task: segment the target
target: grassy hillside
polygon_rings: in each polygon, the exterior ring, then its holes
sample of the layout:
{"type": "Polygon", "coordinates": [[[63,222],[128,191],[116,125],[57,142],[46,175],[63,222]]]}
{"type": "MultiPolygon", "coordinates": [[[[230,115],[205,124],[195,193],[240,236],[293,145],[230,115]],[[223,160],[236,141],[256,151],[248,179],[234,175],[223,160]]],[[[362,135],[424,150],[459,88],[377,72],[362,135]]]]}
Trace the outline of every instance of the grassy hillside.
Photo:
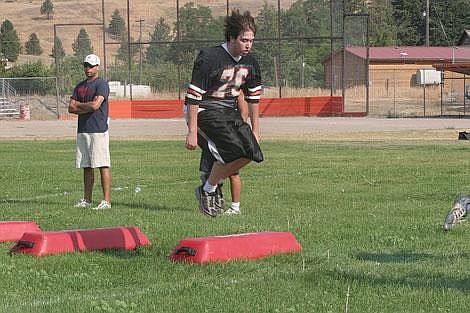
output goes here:
{"type": "MultiPolygon", "coordinates": [[[[54,8],[54,14],[48,21],[45,15],[41,15],[40,10],[43,0],[8,0],[0,2],[0,23],[7,19],[12,22],[17,32],[23,47],[30,34],[36,32],[44,54],[38,57],[25,55],[21,55],[18,61],[20,63],[34,61],[38,58],[48,63],[53,61],[49,56],[53,46],[54,24],[102,23],[102,1],[94,0],[73,1],[69,0],[53,0],[54,8]]],[[[137,20],[143,19],[142,30],[142,41],[148,41],[156,21],[162,16],[172,25],[176,18],[176,0],[154,1],[136,0],[138,1],[130,1],[130,16],[131,36],[135,39],[139,38],[139,24],[137,20]]],[[[57,28],[57,34],[62,41],[66,54],[72,54],[72,44],[77,36],[80,27],[85,27],[91,38],[96,53],[102,54],[102,29],[98,26],[67,26],[57,28]]],[[[113,11],[118,9],[126,21],[127,1],[123,0],[104,0],[104,9],[105,23],[108,28],[113,11]]],[[[230,8],[248,9],[256,15],[264,2],[251,0],[228,1],[230,8]]],[[[227,0],[205,0],[203,1],[192,1],[196,4],[207,6],[211,8],[214,15],[222,15],[226,13],[227,0]]],[[[108,57],[114,53],[119,45],[106,45],[108,57]]],[[[293,0],[282,1],[282,7],[289,7],[293,0]]],[[[277,0],[266,1],[277,7],[277,0]]],[[[112,38],[107,37],[105,42],[113,42],[112,38]]],[[[179,1],[181,7],[188,1],[179,1]]]]}

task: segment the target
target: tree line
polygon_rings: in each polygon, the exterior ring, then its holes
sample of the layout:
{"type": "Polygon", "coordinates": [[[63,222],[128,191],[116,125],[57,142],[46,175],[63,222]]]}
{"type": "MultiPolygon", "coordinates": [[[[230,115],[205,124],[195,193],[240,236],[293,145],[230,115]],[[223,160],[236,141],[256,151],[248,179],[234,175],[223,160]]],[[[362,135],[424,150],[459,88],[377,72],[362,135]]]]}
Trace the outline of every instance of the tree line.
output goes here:
{"type": "MultiPolygon", "coordinates": [[[[324,77],[322,61],[331,54],[331,47],[335,50],[342,46],[342,40],[336,39],[332,44],[328,38],[332,33],[334,37],[341,37],[343,28],[346,43],[351,45],[392,46],[421,46],[426,42],[426,0],[331,0],[296,0],[289,8],[281,9],[279,25],[277,8],[264,3],[255,15],[258,28],[253,53],[259,61],[262,69],[265,86],[322,87],[324,77]],[[369,24],[364,24],[364,13],[369,15],[369,24]],[[343,9],[348,18],[343,25],[343,9]],[[282,39],[278,41],[278,28],[282,39]]],[[[180,8],[179,25],[169,23],[163,16],[158,19],[149,35],[149,43],[140,45],[131,37],[131,49],[128,53],[128,38],[126,22],[118,10],[113,11],[106,31],[121,44],[114,58],[107,67],[108,80],[127,81],[129,55],[131,59],[131,78],[133,83],[141,82],[159,90],[177,90],[190,79],[192,63],[198,51],[205,46],[219,44],[223,39],[223,16],[214,16],[209,7],[189,2],[180,8]]],[[[464,30],[470,28],[470,0],[430,0],[429,15],[429,41],[431,46],[454,46],[464,30]]],[[[47,69],[52,76],[57,72],[63,91],[68,92],[82,76],[81,65],[82,58],[94,50],[88,33],[82,27],[72,45],[73,56],[67,56],[59,38],[54,38],[55,43],[50,55],[55,59],[54,65],[47,69]]],[[[22,49],[13,26],[7,19],[0,28],[0,54],[14,61],[22,49]]],[[[36,35],[32,33],[25,47],[26,53],[41,54],[42,50],[36,35]]],[[[45,0],[41,9],[41,14],[53,14],[52,0],[45,0]]]]}

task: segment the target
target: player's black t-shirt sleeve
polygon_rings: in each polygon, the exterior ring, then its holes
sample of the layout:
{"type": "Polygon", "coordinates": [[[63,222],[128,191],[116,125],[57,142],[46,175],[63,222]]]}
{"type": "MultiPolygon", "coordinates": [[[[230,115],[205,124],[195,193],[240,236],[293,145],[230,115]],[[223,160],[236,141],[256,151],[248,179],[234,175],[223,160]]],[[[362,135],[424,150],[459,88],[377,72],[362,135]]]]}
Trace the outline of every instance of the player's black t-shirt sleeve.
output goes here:
{"type": "Polygon", "coordinates": [[[248,103],[259,103],[262,91],[261,78],[261,73],[259,65],[255,58],[251,58],[252,70],[250,74],[247,78],[246,84],[244,89],[245,99],[248,103]]]}
{"type": "Polygon", "coordinates": [[[188,87],[186,92],[185,99],[185,104],[190,104],[199,105],[203,98],[203,95],[207,92],[208,84],[208,80],[210,69],[209,55],[206,50],[202,50],[199,54],[194,63],[191,82],[188,87]]]}

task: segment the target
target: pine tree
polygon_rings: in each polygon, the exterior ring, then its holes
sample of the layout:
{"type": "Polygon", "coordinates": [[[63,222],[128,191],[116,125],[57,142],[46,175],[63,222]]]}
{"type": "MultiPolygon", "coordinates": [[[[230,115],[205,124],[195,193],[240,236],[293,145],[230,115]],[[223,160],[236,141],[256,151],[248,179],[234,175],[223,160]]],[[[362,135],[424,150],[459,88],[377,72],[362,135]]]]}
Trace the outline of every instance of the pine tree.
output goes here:
{"type": "MultiPolygon", "coordinates": [[[[451,1],[443,0],[434,0],[430,1],[429,24],[429,40],[431,46],[447,46],[455,44],[463,30],[468,28],[470,24],[470,16],[468,13],[470,9],[470,1],[466,0],[455,0],[451,1]]],[[[425,14],[426,8],[425,1],[390,0],[394,10],[395,23],[397,26],[397,40],[399,45],[423,45],[426,41],[426,18],[425,14]]]]}
{"type": "Polygon", "coordinates": [[[88,34],[84,28],[81,28],[77,37],[75,41],[73,42],[72,46],[73,52],[74,50],[74,55],[80,59],[84,59],[88,54],[93,53],[93,47],[92,47],[90,38],[88,34]]]}
{"type": "Polygon", "coordinates": [[[469,29],[470,23],[470,16],[468,13],[470,10],[470,1],[466,0],[457,0],[451,1],[435,0],[430,2],[430,45],[447,46],[456,45],[458,40],[465,29],[469,29]]]}
{"type": "Polygon", "coordinates": [[[40,43],[39,39],[36,34],[37,33],[31,33],[28,40],[25,44],[25,49],[27,54],[32,55],[41,55],[43,51],[40,45],[40,43]]]}
{"type": "Polygon", "coordinates": [[[59,60],[62,60],[65,56],[65,51],[63,47],[62,42],[59,37],[55,37],[54,43],[54,47],[52,48],[52,52],[50,56],[59,60]]]}
{"type": "MultiPolygon", "coordinates": [[[[209,7],[201,5],[196,5],[192,2],[188,2],[180,9],[179,28],[180,38],[182,41],[187,40],[197,40],[202,38],[218,40],[219,41],[223,40],[223,34],[221,30],[223,29],[223,20],[214,18],[211,10],[209,7]]],[[[195,54],[198,51],[203,47],[204,43],[189,43],[178,47],[175,45],[170,46],[170,52],[173,62],[178,62],[190,67],[194,60],[195,54]]]]}
{"type": "MultiPolygon", "coordinates": [[[[279,83],[279,63],[277,43],[272,41],[268,41],[261,44],[255,44],[253,47],[253,52],[264,71],[263,77],[266,83],[277,87],[279,83]]],[[[256,19],[257,27],[257,36],[264,38],[275,38],[277,35],[277,30],[278,26],[277,21],[277,13],[275,7],[265,2],[260,10],[256,19]]]]}
{"type": "Polygon", "coordinates": [[[171,32],[170,26],[166,23],[164,18],[160,17],[154,28],[154,32],[150,36],[152,42],[147,49],[146,58],[147,63],[153,64],[162,63],[166,62],[169,48],[169,44],[157,44],[154,42],[171,41],[170,31],[171,32]]]}
{"type": "Polygon", "coordinates": [[[108,29],[111,34],[119,38],[120,38],[125,30],[125,23],[119,12],[120,11],[116,9],[113,13],[111,17],[111,21],[109,25],[109,29],[108,29]]]}
{"type": "Polygon", "coordinates": [[[46,18],[49,20],[51,18],[51,14],[53,14],[54,10],[54,6],[51,0],[45,0],[42,4],[40,9],[40,13],[43,15],[46,15],[46,18]]]}
{"type": "Polygon", "coordinates": [[[345,3],[345,9],[348,14],[369,14],[369,22],[367,26],[365,17],[353,16],[348,17],[347,20],[345,37],[347,45],[364,45],[367,43],[364,39],[368,30],[368,43],[373,46],[388,46],[396,44],[397,32],[394,15],[394,8],[390,0],[377,0],[373,1],[361,0],[350,0],[345,3]]]}
{"type": "Polygon", "coordinates": [[[201,5],[196,5],[192,2],[187,2],[180,10],[179,26],[180,36],[182,40],[200,39],[201,37],[205,37],[207,39],[221,39],[222,35],[221,31],[222,27],[221,23],[213,17],[211,9],[209,7],[201,5]]]}
{"type": "MultiPolygon", "coordinates": [[[[117,55],[116,58],[124,64],[127,64],[129,59],[128,46],[128,40],[127,33],[123,33],[121,37],[122,39],[121,44],[117,51],[117,55]]],[[[138,46],[136,45],[131,45],[130,48],[130,55],[131,61],[138,53],[138,46]]],[[[134,41],[132,37],[130,39],[132,43],[134,41]]]]}
{"type": "Polygon", "coordinates": [[[6,58],[10,61],[16,61],[21,51],[21,45],[17,34],[12,23],[8,20],[5,20],[2,24],[0,28],[0,53],[6,58]]]}
{"type": "Polygon", "coordinates": [[[370,23],[369,27],[370,31],[369,38],[370,44],[373,46],[391,46],[396,44],[397,33],[395,23],[393,16],[394,9],[389,0],[377,0],[369,5],[368,9],[370,16],[370,23]]]}
{"type": "Polygon", "coordinates": [[[394,7],[394,17],[397,28],[397,45],[414,46],[423,45],[425,42],[425,18],[423,15],[425,8],[423,1],[414,1],[392,0],[391,2],[394,7]]]}

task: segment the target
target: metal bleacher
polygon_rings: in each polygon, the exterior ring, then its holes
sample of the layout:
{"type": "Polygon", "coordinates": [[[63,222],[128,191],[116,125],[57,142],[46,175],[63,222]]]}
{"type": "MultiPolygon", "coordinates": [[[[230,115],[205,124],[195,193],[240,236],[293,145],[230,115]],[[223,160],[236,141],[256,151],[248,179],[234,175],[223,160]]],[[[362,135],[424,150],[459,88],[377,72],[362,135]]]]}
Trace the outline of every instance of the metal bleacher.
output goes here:
{"type": "Polygon", "coordinates": [[[15,98],[17,94],[16,91],[6,79],[0,77],[0,118],[18,118],[20,114],[18,107],[19,107],[15,102],[15,98]]]}

